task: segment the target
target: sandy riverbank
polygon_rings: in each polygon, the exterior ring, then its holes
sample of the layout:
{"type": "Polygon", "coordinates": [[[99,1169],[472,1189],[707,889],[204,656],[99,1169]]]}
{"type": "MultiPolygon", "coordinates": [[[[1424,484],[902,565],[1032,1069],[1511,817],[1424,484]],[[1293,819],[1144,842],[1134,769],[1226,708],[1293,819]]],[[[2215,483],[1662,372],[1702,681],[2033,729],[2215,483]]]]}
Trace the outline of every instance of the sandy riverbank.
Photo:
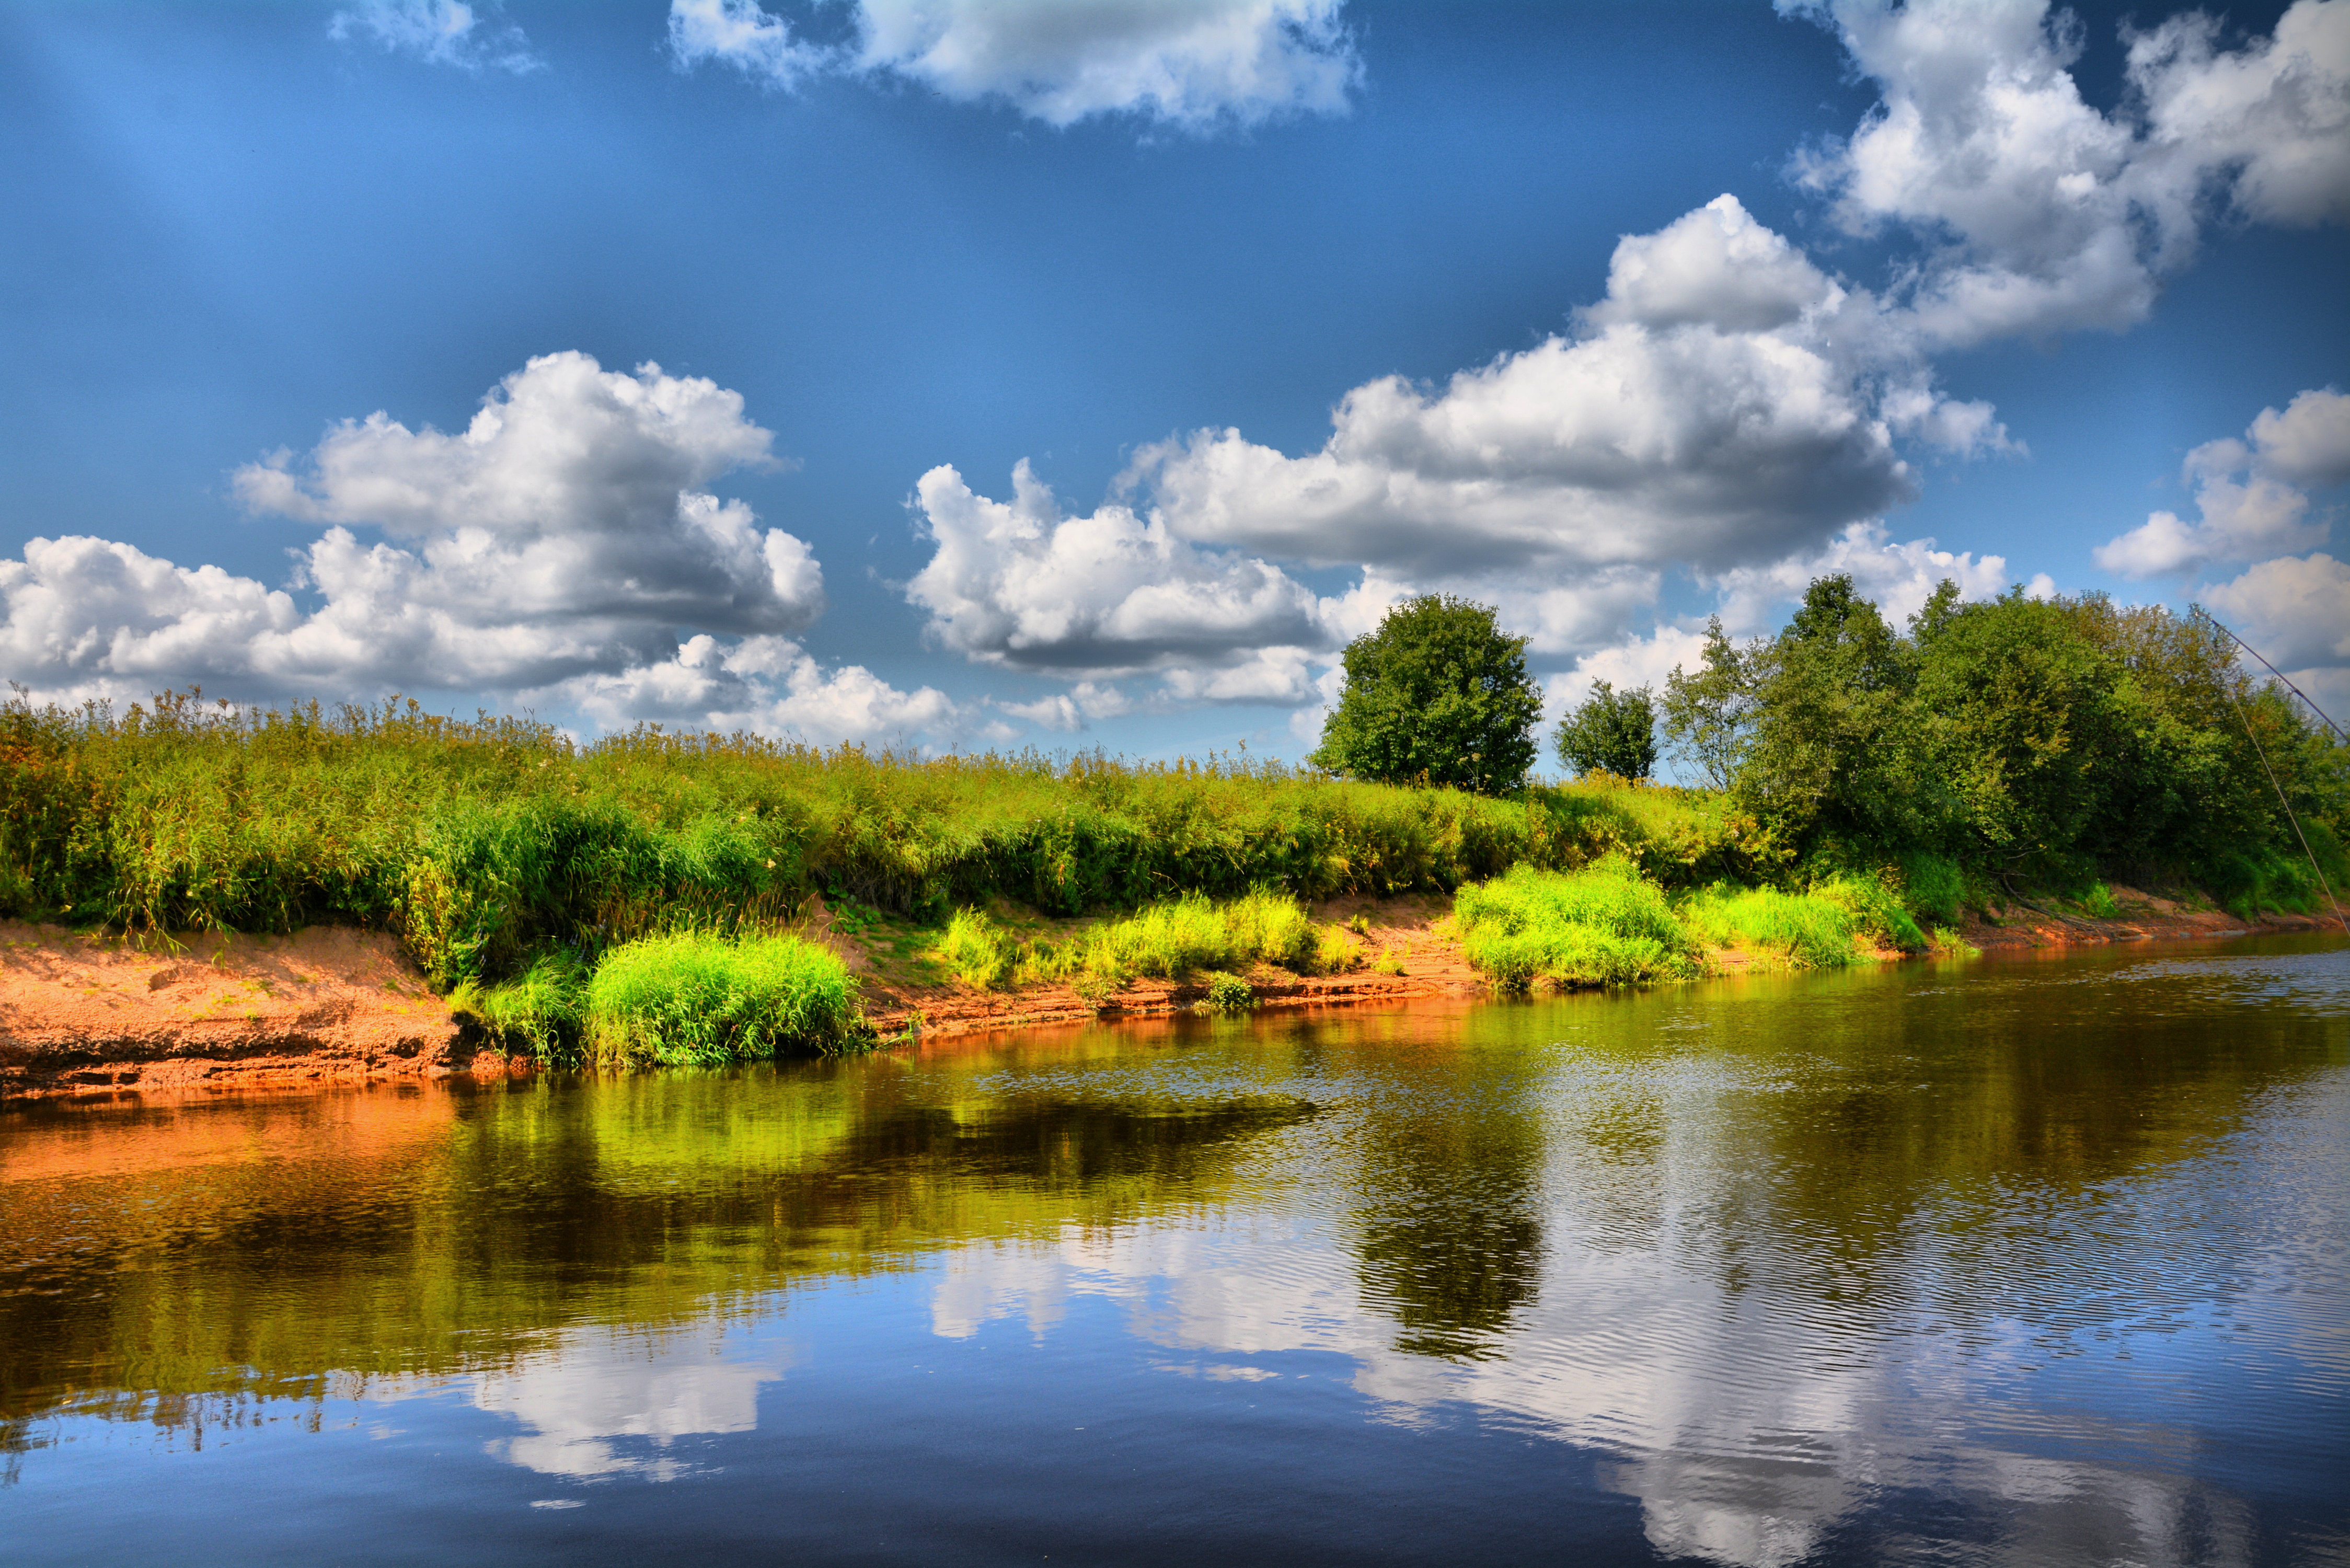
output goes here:
{"type": "MultiPolygon", "coordinates": [[[[0,1096],[22,1096],[525,1072],[530,1065],[480,1048],[389,934],[322,927],[279,938],[197,934],[136,941],[0,920],[0,1096]]],[[[916,1040],[1117,1016],[1166,1014],[1191,1007],[1203,993],[1201,986],[1142,979],[1094,1005],[1066,984],[994,992],[927,980],[900,941],[843,931],[818,903],[806,931],[840,952],[860,977],[868,1012],[883,1035],[916,1040]]],[[[1361,918],[1365,966],[1346,974],[1305,978],[1265,967],[1248,975],[1263,1008],[1305,1009],[1482,997],[1488,988],[1440,927],[1449,898],[1341,898],[1315,906],[1315,918],[1338,924],[1361,918]]],[[[2221,911],[2196,910],[2116,887],[2121,919],[2097,921],[2016,905],[1968,920],[1964,937],[1986,952],[2130,941],[2222,938],[2258,930],[2314,929],[2315,919],[2274,916],[2252,927],[2221,911]]],[[[1746,967],[1745,954],[1717,952],[1713,963],[1728,972],[1746,967]]]]}

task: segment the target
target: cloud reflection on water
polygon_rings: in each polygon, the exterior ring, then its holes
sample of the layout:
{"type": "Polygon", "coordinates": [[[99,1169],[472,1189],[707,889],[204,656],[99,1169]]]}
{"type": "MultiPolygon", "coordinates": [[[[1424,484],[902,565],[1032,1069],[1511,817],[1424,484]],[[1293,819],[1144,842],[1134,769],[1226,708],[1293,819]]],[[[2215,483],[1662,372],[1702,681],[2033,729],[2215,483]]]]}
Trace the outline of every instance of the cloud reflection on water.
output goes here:
{"type": "MultiPolygon", "coordinates": [[[[1627,1246],[1621,1165],[1601,1172],[1565,1149],[1544,1173],[1553,1219],[1534,1292],[1474,1353],[1439,1357],[1408,1349],[1391,1305],[1371,1294],[1352,1240],[1315,1219],[1251,1214],[1210,1226],[1070,1227],[1047,1244],[978,1241],[952,1252],[931,1296],[933,1333],[969,1339],[988,1321],[1022,1317],[1042,1337],[1084,1296],[1117,1303],[1128,1334],[1194,1362],[1306,1352],[1347,1356],[1355,1391],[1377,1402],[1380,1418],[1419,1425],[1443,1406],[1462,1406],[1606,1454],[1598,1483],[1639,1501],[1647,1539],[1659,1552],[1751,1568],[1786,1568],[1816,1553],[1840,1528],[1868,1530],[1869,1505],[1889,1494],[1950,1501],[1987,1532],[1967,1560],[2017,1564],[2065,1562],[2249,1563],[2261,1554],[2249,1509],[2194,1473],[2199,1423],[2159,1366],[2180,1325],[2244,1259],[2171,1253],[2157,1278],[2100,1278],[2094,1261],[2112,1242],[2132,1256],[2197,1212],[2240,1232],[2260,1272],[2294,1267],[2261,1250],[2297,1226],[2314,1239],[2338,1230],[2340,1196],[2262,1170],[2268,1156],[2316,1142],[2284,1125],[2340,1116],[2346,1082],[2332,1076],[2273,1099],[2231,1151],[2219,1189],[2182,1173],[2073,1198],[2077,1233],[2016,1224],[2041,1195],[2010,1190],[1915,1215],[1866,1292],[1844,1292],[1798,1237],[1766,1242],[1747,1231],[1736,1260],[1724,1256],[1712,1158],[1675,1159],[1671,1137],[1657,1147],[1642,1243],[1627,1246]],[[2070,1361],[2119,1374],[2132,1404],[2122,1409],[2078,1389],[2060,1422],[2013,1425],[2013,1388],[2070,1361]],[[1998,1278],[1983,1274],[1977,1231],[2004,1219],[1998,1278]]],[[[2298,1292],[2234,1306],[2241,1326],[2289,1356],[2313,1344],[2298,1292]]],[[[1879,1540],[1880,1557],[1946,1556],[1954,1542],[1879,1540]]]]}
{"type": "Polygon", "coordinates": [[[663,1482],[693,1472],[694,1465],[672,1450],[680,1438],[754,1431],[759,1388],[785,1376],[778,1365],[725,1360],[722,1348],[693,1338],[654,1341],[619,1335],[576,1334],[546,1350],[525,1356],[510,1367],[476,1375],[471,1397],[476,1407],[512,1417],[527,1430],[487,1444],[489,1455],[540,1473],[586,1480],[627,1474],[663,1482]]]}

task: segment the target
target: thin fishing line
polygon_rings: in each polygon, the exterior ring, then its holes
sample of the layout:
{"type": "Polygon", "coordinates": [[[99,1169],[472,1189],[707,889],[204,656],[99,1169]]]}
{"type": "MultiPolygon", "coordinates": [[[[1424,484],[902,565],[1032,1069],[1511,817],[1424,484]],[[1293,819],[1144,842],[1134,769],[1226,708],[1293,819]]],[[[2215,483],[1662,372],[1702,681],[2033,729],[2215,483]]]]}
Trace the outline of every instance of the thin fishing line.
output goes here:
{"type": "Polygon", "coordinates": [[[2249,717],[2233,686],[2230,682],[2227,688],[2251,741],[2301,843],[2312,867],[2344,928],[2345,935],[2350,935],[2350,916],[2345,916],[2339,902],[2335,898],[2289,803],[2257,737],[2249,722],[2249,717]]]}
{"type": "Polygon", "coordinates": [[[2303,702],[2316,717],[2343,740],[2350,742],[2350,736],[2292,681],[2254,649],[2199,605],[2192,605],[2191,611],[2230,637],[2238,647],[2262,663],[2278,681],[2282,683],[2303,702]]]}

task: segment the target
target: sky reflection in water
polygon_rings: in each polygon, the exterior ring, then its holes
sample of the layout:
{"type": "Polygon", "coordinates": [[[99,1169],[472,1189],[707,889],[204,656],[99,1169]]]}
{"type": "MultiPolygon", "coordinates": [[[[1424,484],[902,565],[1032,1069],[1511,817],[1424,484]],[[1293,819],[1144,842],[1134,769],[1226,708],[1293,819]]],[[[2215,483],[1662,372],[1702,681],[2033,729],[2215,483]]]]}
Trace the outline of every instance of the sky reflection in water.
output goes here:
{"type": "Polygon", "coordinates": [[[0,1438],[8,1449],[0,1522],[26,1559],[350,1561],[714,1560],[772,1548],[882,1561],[1250,1558],[1644,1561],[2296,1562],[2350,1558],[2338,1474],[2350,1464],[2350,949],[2275,940],[2211,953],[2132,952],[1712,985],[1633,998],[1077,1032],[777,1071],[119,1106],[23,1106],[0,1118],[0,1438]]]}

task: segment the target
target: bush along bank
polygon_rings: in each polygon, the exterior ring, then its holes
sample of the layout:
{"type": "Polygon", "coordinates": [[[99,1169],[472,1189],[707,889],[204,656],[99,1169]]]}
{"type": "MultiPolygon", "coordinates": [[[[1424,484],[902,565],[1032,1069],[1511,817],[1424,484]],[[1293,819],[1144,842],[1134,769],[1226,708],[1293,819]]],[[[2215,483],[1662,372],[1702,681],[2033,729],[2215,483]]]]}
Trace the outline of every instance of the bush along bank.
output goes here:
{"type": "Polygon", "coordinates": [[[1667,691],[1667,732],[1716,786],[1691,790],[1594,776],[1493,796],[1229,759],[1136,765],[1097,755],[917,757],[647,729],[586,745],[517,720],[446,721],[409,703],[259,712],[171,694],[125,711],[0,705],[0,915],[135,934],[359,926],[394,932],[434,987],[509,1048],[541,1058],[619,1064],[850,1048],[868,1039],[853,975],[827,970],[820,945],[779,948],[814,905],[874,909],[919,939],[931,973],[982,987],[1056,984],[1097,996],[1132,975],[1225,975],[1228,1002],[1252,966],[1324,974],[1370,956],[1306,912],[1329,898],[1456,896],[1452,930],[1468,960],[1498,986],[1638,984],[1700,973],[1725,947],[1787,968],[1843,963],[1868,951],[1917,950],[1994,904],[2110,913],[2109,877],[2179,892],[2205,885],[2240,914],[2322,908],[2320,874],[2299,857],[2299,832],[2326,876],[2343,877],[2350,758],[2268,688],[2256,689],[2186,623],[2087,601],[1935,602],[1900,636],[1843,581],[1824,579],[1782,639],[1741,646],[1715,634],[1704,665],[1667,691]],[[2267,795],[2263,756],[2295,818],[2267,795]],[[1027,913],[1065,924],[1018,935],[1027,913]]]}

